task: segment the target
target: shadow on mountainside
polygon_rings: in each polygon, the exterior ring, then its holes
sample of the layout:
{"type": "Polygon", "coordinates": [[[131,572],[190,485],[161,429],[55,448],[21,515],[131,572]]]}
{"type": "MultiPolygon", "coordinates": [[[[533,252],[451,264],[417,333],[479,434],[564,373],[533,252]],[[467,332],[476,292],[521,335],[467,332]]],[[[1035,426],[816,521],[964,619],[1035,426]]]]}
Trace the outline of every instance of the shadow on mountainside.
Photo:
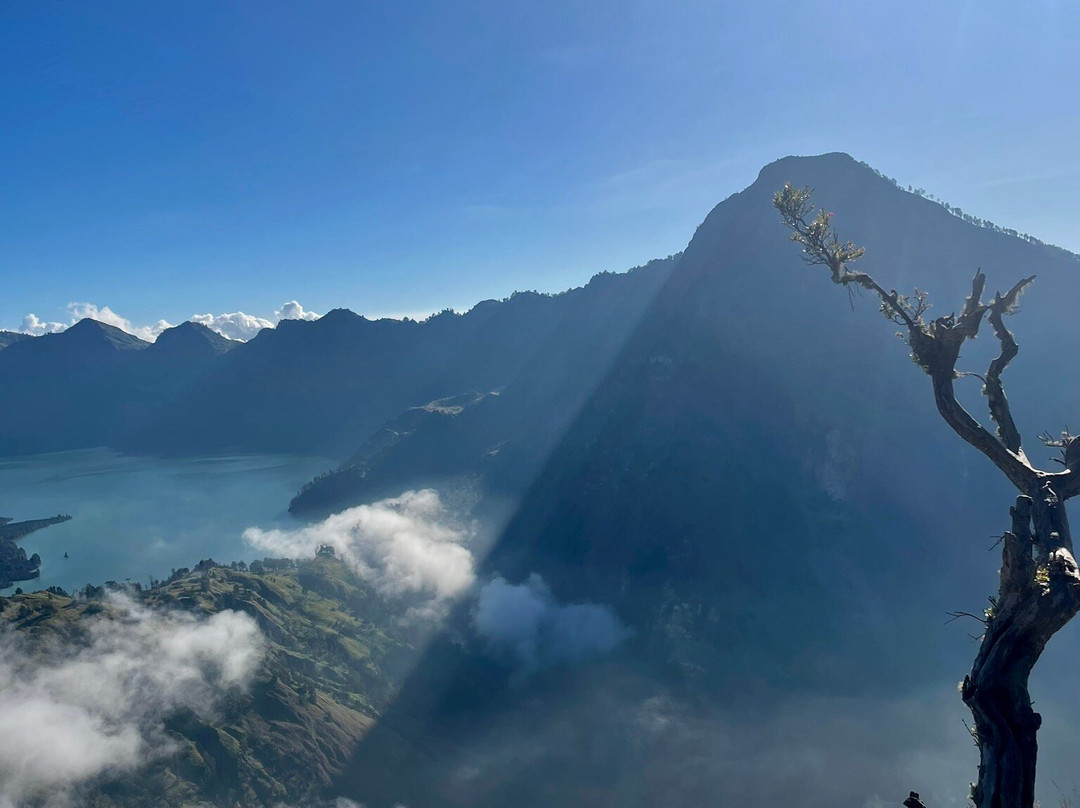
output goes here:
{"type": "MultiPolygon", "coordinates": [[[[372,806],[627,805],[744,804],[892,804],[914,787],[933,805],[960,805],[975,762],[954,685],[967,669],[973,647],[958,627],[941,625],[948,610],[980,608],[993,586],[997,563],[985,550],[1003,529],[1012,492],[938,421],[928,383],[871,301],[846,300],[785,241],[770,199],[785,181],[816,186],[818,199],[835,211],[838,230],[868,248],[864,261],[880,281],[902,291],[926,286],[939,314],[960,305],[977,266],[1003,289],[1021,275],[1037,273],[1038,316],[1015,319],[1022,354],[1009,371],[1013,405],[1029,434],[1064,425],[1080,385],[1080,354],[1069,311],[1078,287],[1076,256],[965,222],[934,203],[903,191],[846,155],[783,159],[764,168],[755,183],[712,210],[638,328],[562,434],[479,570],[481,586],[498,575],[514,585],[539,574],[557,602],[610,604],[634,635],[609,654],[576,664],[523,665],[476,634],[473,603],[462,603],[360,747],[334,790],[372,806]],[[1044,367],[1050,345],[1066,366],[1044,367]]],[[[964,400],[982,414],[977,382],[964,400]]],[[[972,349],[963,366],[984,367],[983,357],[972,349]]]]}

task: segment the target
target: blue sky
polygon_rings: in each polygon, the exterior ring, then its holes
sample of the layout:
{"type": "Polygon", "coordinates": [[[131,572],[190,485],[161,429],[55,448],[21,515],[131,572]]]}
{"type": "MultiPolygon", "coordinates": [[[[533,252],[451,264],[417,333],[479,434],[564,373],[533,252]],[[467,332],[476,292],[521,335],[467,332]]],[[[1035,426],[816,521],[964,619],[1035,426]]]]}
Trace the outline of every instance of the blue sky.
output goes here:
{"type": "Polygon", "coordinates": [[[422,313],[532,288],[548,291],[578,285],[599,270],[620,270],[681,249],[712,205],[751,182],[761,165],[781,156],[843,150],[972,213],[1080,251],[1080,111],[1078,101],[1080,10],[1066,2],[653,2],[332,2],[68,2],[5,0],[0,12],[0,327],[16,327],[27,312],[59,320],[72,300],[106,306],[137,323],[238,310],[266,317],[291,298],[318,312],[342,305],[369,315],[422,313]]]}

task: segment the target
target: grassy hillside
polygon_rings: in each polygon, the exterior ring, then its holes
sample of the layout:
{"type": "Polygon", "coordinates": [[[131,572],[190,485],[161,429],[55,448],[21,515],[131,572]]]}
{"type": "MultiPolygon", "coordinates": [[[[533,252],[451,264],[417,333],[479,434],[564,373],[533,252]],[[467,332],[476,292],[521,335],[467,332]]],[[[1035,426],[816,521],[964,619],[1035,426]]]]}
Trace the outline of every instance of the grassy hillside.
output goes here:
{"type": "MultiPolygon", "coordinates": [[[[183,570],[150,589],[127,591],[137,603],[155,609],[177,609],[204,616],[235,609],[253,617],[268,641],[268,649],[248,692],[231,693],[212,720],[201,719],[189,710],[166,716],[164,729],[174,741],[174,753],[118,778],[100,778],[80,790],[77,803],[92,806],[268,805],[317,799],[386,705],[413,652],[378,599],[339,560],[318,558],[303,562],[275,561],[226,567],[203,561],[192,571],[183,570]]],[[[106,588],[90,588],[75,598],[56,590],[17,595],[0,600],[0,620],[26,638],[31,648],[46,649],[54,641],[79,644],[87,640],[87,624],[119,607],[106,588]]]]}

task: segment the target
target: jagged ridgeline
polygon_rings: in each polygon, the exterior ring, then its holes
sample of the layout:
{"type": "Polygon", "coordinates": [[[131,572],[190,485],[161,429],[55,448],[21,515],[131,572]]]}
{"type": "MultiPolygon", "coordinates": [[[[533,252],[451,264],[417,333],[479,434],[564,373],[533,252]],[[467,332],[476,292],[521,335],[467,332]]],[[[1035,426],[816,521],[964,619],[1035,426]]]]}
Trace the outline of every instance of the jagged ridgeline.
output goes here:
{"type": "Polygon", "coordinates": [[[604,352],[635,324],[676,261],[670,257],[626,273],[601,273],[584,287],[557,294],[517,293],[506,299],[483,301],[464,314],[447,311],[423,321],[371,320],[341,308],[313,322],[287,320],[244,343],[230,341],[199,324],[186,323],[166,331],[151,345],[105,323],[85,319],[62,333],[18,341],[0,351],[0,380],[11,389],[33,389],[36,395],[0,398],[0,456],[105,446],[143,453],[196,455],[236,452],[309,454],[344,459],[383,423],[407,408],[472,390],[489,391],[508,385],[546,352],[567,355],[572,348],[599,363],[611,359],[604,352]]]}

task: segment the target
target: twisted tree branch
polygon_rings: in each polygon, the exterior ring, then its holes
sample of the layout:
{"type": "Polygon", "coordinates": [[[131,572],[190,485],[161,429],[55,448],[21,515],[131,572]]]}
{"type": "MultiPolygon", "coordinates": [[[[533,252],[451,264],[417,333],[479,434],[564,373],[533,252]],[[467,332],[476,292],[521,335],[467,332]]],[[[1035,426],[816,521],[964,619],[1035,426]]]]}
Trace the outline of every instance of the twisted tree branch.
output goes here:
{"type": "Polygon", "coordinates": [[[1019,348],[1012,334],[1006,327],[1003,320],[1004,315],[1014,311],[1020,295],[1033,281],[1035,276],[1030,276],[1018,282],[1004,297],[998,292],[989,308],[989,321],[1000,344],[1000,354],[991,362],[984,380],[983,392],[987,397],[991,418],[997,425],[997,435],[1006,448],[1026,461],[1021,444],[1021,437],[1013,419],[1001,378],[1002,374],[1012,359],[1017,355],[1019,348]]]}
{"type": "MultiPolygon", "coordinates": [[[[943,419],[960,437],[986,455],[1023,494],[1036,488],[1040,474],[1030,464],[1020,449],[1019,437],[1009,412],[1000,377],[1011,356],[1003,343],[1004,360],[990,367],[991,415],[999,425],[1000,438],[988,431],[957,401],[953,383],[958,374],[956,368],[962,343],[975,338],[988,311],[996,310],[997,321],[1015,309],[1016,300],[1032,279],[1021,281],[1004,297],[998,295],[992,305],[981,302],[987,277],[979,270],[972,279],[972,289],[958,315],[954,313],[926,322],[923,315],[929,307],[925,293],[916,291],[915,303],[894,291],[886,291],[870,274],[849,270],[847,263],[860,259],[865,251],[849,241],[842,243],[832,227],[831,215],[821,211],[812,220],[811,188],[795,189],[789,184],[774,195],[774,205],[780,213],[783,222],[792,232],[791,239],[802,245],[804,259],[808,264],[828,266],[834,282],[840,285],[855,284],[875,293],[881,301],[882,312],[893,321],[907,327],[906,339],[913,358],[931,378],[937,407],[943,419]]],[[[1080,475],[1078,471],[1077,488],[1080,492],[1080,475]]]]}

